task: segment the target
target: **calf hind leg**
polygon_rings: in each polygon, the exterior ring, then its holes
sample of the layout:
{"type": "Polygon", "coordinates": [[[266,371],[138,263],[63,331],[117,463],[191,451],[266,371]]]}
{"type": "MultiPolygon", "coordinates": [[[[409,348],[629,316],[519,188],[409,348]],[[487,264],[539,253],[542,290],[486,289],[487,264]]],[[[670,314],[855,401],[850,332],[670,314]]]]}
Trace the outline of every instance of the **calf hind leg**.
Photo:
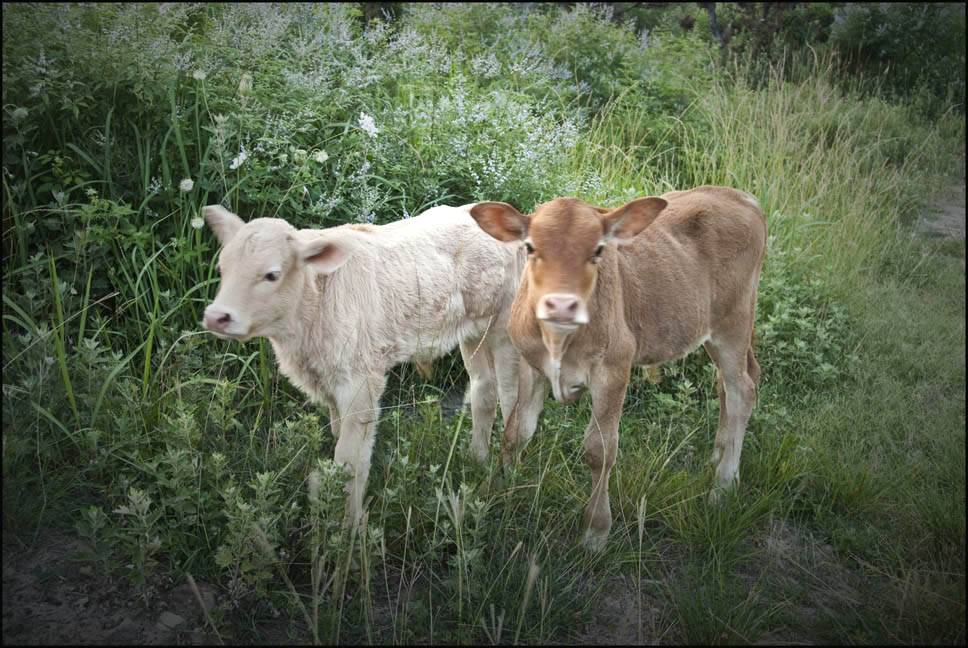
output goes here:
{"type": "Polygon", "coordinates": [[[758,365],[749,346],[729,346],[722,344],[707,343],[706,348],[717,365],[718,373],[718,388],[720,400],[720,415],[712,461],[717,462],[714,488],[710,493],[710,501],[718,501],[722,490],[740,481],[739,466],[746,427],[755,399],[755,385],[754,376],[758,377],[758,365]]]}

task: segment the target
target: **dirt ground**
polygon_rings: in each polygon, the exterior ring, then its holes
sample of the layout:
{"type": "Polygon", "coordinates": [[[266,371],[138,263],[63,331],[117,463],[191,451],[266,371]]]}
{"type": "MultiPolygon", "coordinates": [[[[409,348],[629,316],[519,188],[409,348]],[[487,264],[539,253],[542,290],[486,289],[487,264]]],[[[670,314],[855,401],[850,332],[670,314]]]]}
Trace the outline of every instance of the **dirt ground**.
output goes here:
{"type": "MultiPolygon", "coordinates": [[[[95,573],[89,563],[75,561],[74,556],[88,549],[83,539],[58,533],[40,534],[35,538],[10,538],[5,532],[3,540],[2,611],[2,644],[216,644],[219,640],[211,633],[206,633],[206,623],[198,597],[187,583],[155,583],[146,601],[121,577],[95,573]]],[[[618,577],[605,594],[599,598],[594,627],[586,629],[589,644],[635,643],[641,631],[646,642],[662,641],[661,630],[655,626],[658,610],[647,608],[642,619],[636,613],[638,587],[628,579],[618,577]]],[[[965,183],[963,178],[940,198],[935,209],[928,208],[914,231],[921,236],[941,235],[965,240],[965,183]]],[[[769,543],[800,543],[805,541],[796,533],[784,527],[769,533],[769,543]]],[[[198,581],[199,594],[206,609],[211,609],[219,599],[218,588],[198,581]]]]}
{"type": "MultiPolygon", "coordinates": [[[[52,532],[37,538],[36,546],[25,551],[5,535],[3,544],[2,639],[4,644],[60,645],[67,644],[180,644],[204,642],[202,608],[189,585],[184,582],[164,589],[156,585],[147,605],[129,584],[120,578],[97,574],[88,563],[73,561],[73,555],[87,550],[86,540],[52,532]]],[[[216,604],[216,588],[200,581],[197,585],[206,608],[210,609],[216,604]]]]}
{"type": "Polygon", "coordinates": [[[922,218],[917,224],[915,231],[918,235],[933,233],[955,238],[966,239],[966,227],[965,204],[966,185],[963,177],[961,184],[952,186],[946,194],[939,197],[939,201],[935,205],[937,212],[932,214],[928,209],[922,218]]]}

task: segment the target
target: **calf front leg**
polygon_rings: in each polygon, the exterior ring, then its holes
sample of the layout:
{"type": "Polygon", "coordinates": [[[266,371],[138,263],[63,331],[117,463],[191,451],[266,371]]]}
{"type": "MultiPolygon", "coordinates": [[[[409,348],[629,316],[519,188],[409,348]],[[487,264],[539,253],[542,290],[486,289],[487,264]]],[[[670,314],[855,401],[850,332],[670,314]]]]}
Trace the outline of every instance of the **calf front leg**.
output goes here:
{"type": "Polygon", "coordinates": [[[496,413],[498,399],[494,363],[490,347],[480,338],[470,338],[460,343],[461,356],[469,375],[472,422],[472,431],[471,452],[478,461],[484,464],[487,460],[491,430],[496,413]]]}
{"type": "MultiPolygon", "coordinates": [[[[503,423],[507,426],[510,417],[517,401],[522,361],[519,354],[510,341],[505,330],[501,327],[496,330],[492,327],[487,336],[486,342],[491,348],[497,382],[497,388],[503,423]]],[[[528,366],[525,361],[524,366],[528,366]]]]}
{"type": "Polygon", "coordinates": [[[599,552],[604,548],[612,522],[608,489],[610,473],[616,461],[618,442],[618,428],[631,366],[620,369],[600,369],[593,377],[591,387],[593,411],[592,418],[586,430],[584,439],[585,459],[591,470],[592,484],[591,496],[585,508],[583,524],[584,533],[582,543],[588,551],[599,552]]]}
{"type": "Polygon", "coordinates": [[[345,465],[345,469],[351,477],[346,486],[347,497],[346,504],[346,515],[352,524],[357,524],[362,514],[362,502],[371,462],[371,457],[379,414],[379,399],[385,386],[385,378],[383,374],[372,374],[365,378],[351,381],[340,389],[335,398],[338,412],[338,426],[339,434],[334,453],[334,460],[345,465]]]}
{"type": "Polygon", "coordinates": [[[519,372],[517,398],[505,423],[505,429],[502,444],[502,466],[506,469],[517,460],[520,453],[530,441],[535,431],[538,419],[548,392],[549,384],[542,373],[532,368],[525,359],[518,357],[519,372]]]}
{"type": "Polygon", "coordinates": [[[338,441],[340,436],[339,419],[338,409],[333,405],[329,405],[330,423],[331,432],[334,439],[338,441]]]}

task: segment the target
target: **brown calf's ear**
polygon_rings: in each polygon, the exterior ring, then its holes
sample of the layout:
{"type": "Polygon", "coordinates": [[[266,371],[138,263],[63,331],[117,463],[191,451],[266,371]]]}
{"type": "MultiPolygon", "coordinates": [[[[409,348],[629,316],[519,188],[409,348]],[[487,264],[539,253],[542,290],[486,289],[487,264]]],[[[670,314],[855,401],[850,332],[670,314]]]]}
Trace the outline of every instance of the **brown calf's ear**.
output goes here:
{"type": "Polygon", "coordinates": [[[482,229],[493,237],[501,241],[508,242],[523,240],[527,235],[529,224],[529,217],[520,213],[511,205],[501,202],[483,202],[477,204],[470,210],[470,214],[482,229]]]}
{"type": "Polygon", "coordinates": [[[628,239],[635,236],[648,226],[668,204],[665,199],[657,197],[648,197],[634,200],[601,216],[606,238],[628,239]]]}
{"type": "Polygon", "coordinates": [[[343,265],[353,254],[356,250],[356,243],[351,232],[329,232],[303,243],[299,247],[298,252],[300,259],[321,274],[330,274],[343,265]]]}
{"type": "Polygon", "coordinates": [[[203,207],[201,211],[203,217],[216,236],[216,237],[223,246],[228,243],[245,223],[236,215],[217,204],[203,207]]]}

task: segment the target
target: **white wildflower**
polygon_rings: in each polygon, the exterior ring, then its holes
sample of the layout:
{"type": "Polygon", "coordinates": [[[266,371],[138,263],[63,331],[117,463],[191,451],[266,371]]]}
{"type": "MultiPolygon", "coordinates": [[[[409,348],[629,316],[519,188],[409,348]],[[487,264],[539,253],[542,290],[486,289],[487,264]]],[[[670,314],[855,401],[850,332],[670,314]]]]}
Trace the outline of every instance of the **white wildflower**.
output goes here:
{"type": "Polygon", "coordinates": [[[191,191],[194,185],[193,179],[188,178],[181,180],[179,187],[179,191],[186,193],[191,191]]]}
{"type": "Polygon", "coordinates": [[[317,163],[321,164],[325,162],[329,159],[328,153],[324,150],[321,150],[315,153],[314,158],[317,163]]]}
{"type": "Polygon", "coordinates": [[[359,119],[359,125],[361,129],[374,138],[378,134],[379,130],[375,125],[373,118],[361,111],[359,119]]]}
{"type": "Polygon", "coordinates": [[[206,76],[207,76],[205,71],[200,69],[193,70],[192,77],[195,79],[200,81],[205,80],[206,76]]]}
{"type": "Polygon", "coordinates": [[[293,153],[293,159],[294,163],[298,165],[302,165],[306,162],[308,155],[307,151],[303,149],[296,149],[293,153]]]}
{"type": "Polygon", "coordinates": [[[222,126],[227,121],[228,117],[222,114],[217,114],[213,116],[217,126],[222,126]]]}
{"type": "Polygon", "coordinates": [[[238,88],[239,94],[244,97],[248,96],[252,92],[253,86],[253,77],[248,73],[244,73],[241,78],[238,88]]]}
{"type": "Polygon", "coordinates": [[[282,165],[286,165],[288,161],[288,157],[287,153],[284,152],[279,155],[280,164],[281,163],[282,165]]]}
{"type": "Polygon", "coordinates": [[[241,166],[245,161],[248,157],[247,153],[244,149],[235,157],[230,165],[230,169],[234,170],[241,166]]]}
{"type": "Polygon", "coordinates": [[[194,217],[190,222],[191,226],[195,229],[200,229],[204,226],[204,222],[203,218],[199,217],[194,217]]]}

